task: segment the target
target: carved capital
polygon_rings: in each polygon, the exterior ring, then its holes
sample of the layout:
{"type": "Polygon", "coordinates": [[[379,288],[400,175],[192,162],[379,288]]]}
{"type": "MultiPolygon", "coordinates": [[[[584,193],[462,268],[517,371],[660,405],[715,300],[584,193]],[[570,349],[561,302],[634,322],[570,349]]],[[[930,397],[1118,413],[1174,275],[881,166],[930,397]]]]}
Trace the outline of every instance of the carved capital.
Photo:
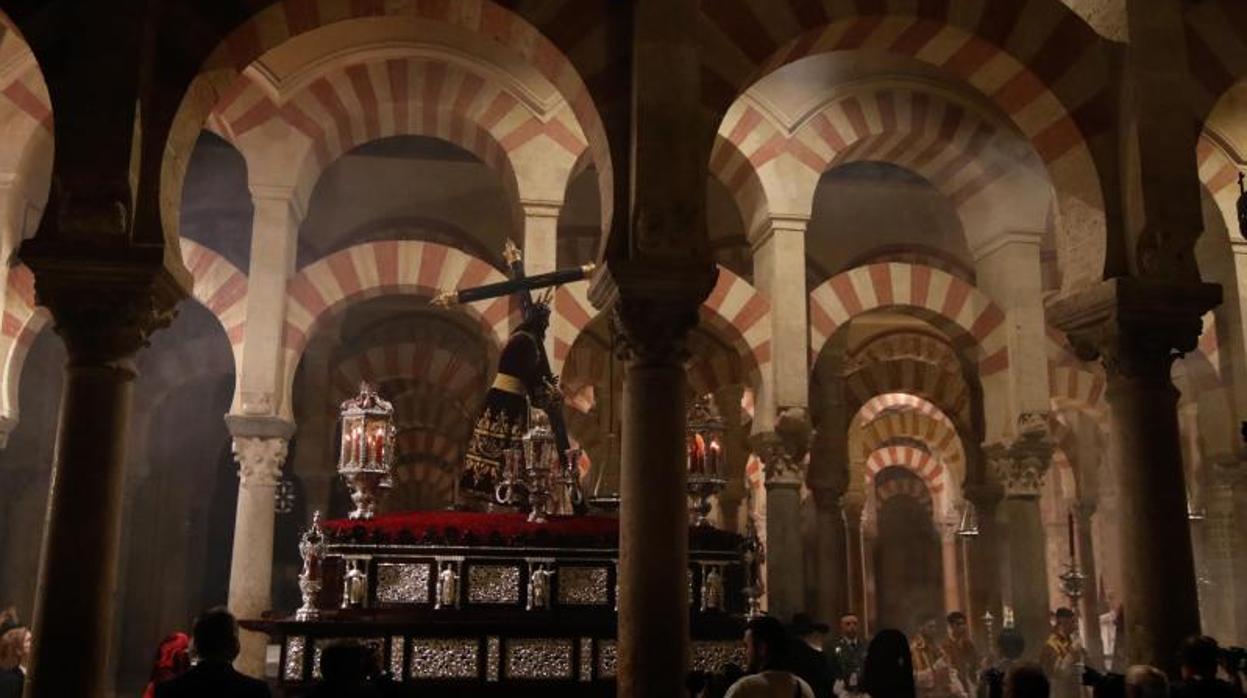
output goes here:
{"type": "Polygon", "coordinates": [[[589,296],[595,307],[611,310],[612,322],[622,338],[625,357],[637,363],[682,363],[687,355],[686,342],[687,333],[699,323],[698,309],[713,288],[718,274],[717,267],[707,260],[704,264],[691,259],[678,263],[657,261],[608,259],[605,265],[597,268],[590,284],[589,296]]]}
{"type": "Polygon", "coordinates": [[[984,448],[984,453],[991,471],[1003,487],[1005,498],[1030,498],[1039,496],[1055,447],[1047,429],[1046,420],[1032,414],[1023,414],[1019,419],[1019,436],[1009,444],[999,443],[989,445],[984,448]]]}
{"type": "Polygon", "coordinates": [[[166,267],[161,248],[109,247],[94,249],[82,244],[32,239],[23,244],[20,255],[34,273],[37,302],[52,313],[55,331],[63,338],[72,365],[100,365],[128,360],[144,346],[152,332],[168,325],[174,319],[176,303],[186,296],[189,281],[166,267]]]}
{"type": "Polygon", "coordinates": [[[286,458],[288,449],[288,439],[272,437],[234,437],[233,442],[233,454],[239,465],[239,476],[242,487],[275,487],[280,479],[282,467],[286,458]]]}
{"type": "Polygon", "coordinates": [[[1115,379],[1150,381],[1162,386],[1170,386],[1170,368],[1174,359],[1195,348],[1202,330],[1202,315],[1221,302],[1221,288],[1214,284],[1165,282],[1122,277],[1104,281],[1093,287],[1061,297],[1049,305],[1048,315],[1056,326],[1066,332],[1076,353],[1085,360],[1101,358],[1111,383],[1115,379]]]}
{"type": "Polygon", "coordinates": [[[621,339],[622,359],[642,364],[653,363],[671,363],[682,364],[689,358],[686,343],[688,332],[698,324],[698,309],[694,306],[663,303],[649,299],[640,298],[636,299],[620,299],[614,304],[611,318],[615,328],[621,339]]]}
{"type": "Polygon", "coordinates": [[[1081,525],[1088,525],[1097,508],[1097,504],[1095,500],[1090,498],[1082,498],[1072,502],[1070,509],[1081,525]]]}
{"type": "Polygon", "coordinates": [[[751,447],[763,463],[766,487],[799,487],[802,482],[802,471],[799,460],[795,459],[786,447],[783,438],[775,432],[767,432],[753,435],[750,439],[751,447]]]}

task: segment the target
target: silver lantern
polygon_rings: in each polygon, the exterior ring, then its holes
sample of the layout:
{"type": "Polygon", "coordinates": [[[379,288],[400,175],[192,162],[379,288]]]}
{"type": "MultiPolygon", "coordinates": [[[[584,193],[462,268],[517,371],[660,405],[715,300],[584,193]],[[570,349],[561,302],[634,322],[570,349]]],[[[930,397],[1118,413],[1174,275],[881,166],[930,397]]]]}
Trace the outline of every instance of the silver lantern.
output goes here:
{"type": "Polygon", "coordinates": [[[394,455],[395,429],[393,422],[393,405],[379,396],[372,386],[361,382],[359,395],[342,403],[340,410],[341,444],[338,471],[351,491],[351,498],[355,508],[348,516],[352,519],[369,519],[375,516],[378,501],[382,493],[392,487],[392,467],[394,455]]]}

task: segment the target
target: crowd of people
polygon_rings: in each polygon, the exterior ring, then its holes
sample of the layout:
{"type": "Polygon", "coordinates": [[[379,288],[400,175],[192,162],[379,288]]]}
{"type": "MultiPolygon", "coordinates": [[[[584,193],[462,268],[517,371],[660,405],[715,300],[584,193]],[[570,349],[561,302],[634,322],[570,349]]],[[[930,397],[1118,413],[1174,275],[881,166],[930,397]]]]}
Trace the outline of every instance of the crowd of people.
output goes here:
{"type": "Polygon", "coordinates": [[[786,627],[775,618],[765,616],[749,620],[744,638],[747,667],[724,666],[716,675],[694,673],[687,684],[692,698],[1006,698],[1243,698],[1242,657],[1222,649],[1212,637],[1192,636],[1179,649],[1181,680],[1172,681],[1157,667],[1136,665],[1119,674],[1104,673],[1091,666],[1079,637],[1076,614],[1063,607],[1053,614],[1051,631],[1038,650],[1038,662],[1024,661],[1027,640],[1014,628],[1004,628],[996,635],[993,648],[981,655],[972,639],[967,618],[962,612],[951,612],[941,621],[935,617],[922,618],[911,638],[894,629],[881,630],[867,644],[861,636],[861,621],[852,614],[841,617],[839,637],[831,639],[829,626],[801,613],[786,627]]]}
{"type": "MultiPolygon", "coordinates": [[[[1105,673],[1090,665],[1080,640],[1075,613],[1062,607],[1053,614],[1051,632],[1039,649],[1037,664],[1025,660],[1027,641],[1015,628],[1002,628],[987,652],[980,653],[972,639],[967,617],[961,612],[921,619],[911,637],[893,629],[882,630],[867,642],[857,615],[843,615],[834,639],[829,625],[803,613],[794,616],[788,626],[768,615],[749,620],[743,637],[747,667],[727,665],[715,674],[691,673],[687,684],[692,698],[1243,698],[1243,653],[1223,650],[1210,636],[1191,636],[1179,649],[1181,678],[1173,682],[1157,667],[1136,665],[1121,673],[1105,673]]],[[[227,609],[208,610],[195,621],[192,634],[174,633],[160,641],[143,698],[271,697],[267,683],[242,675],[231,666],[239,651],[239,625],[227,609]]],[[[397,694],[396,686],[382,670],[372,649],[355,641],[328,645],[320,654],[320,680],[308,695],[312,698],[384,698],[397,694]]],[[[21,698],[26,679],[33,636],[12,607],[0,611],[0,698],[21,698]]]]}

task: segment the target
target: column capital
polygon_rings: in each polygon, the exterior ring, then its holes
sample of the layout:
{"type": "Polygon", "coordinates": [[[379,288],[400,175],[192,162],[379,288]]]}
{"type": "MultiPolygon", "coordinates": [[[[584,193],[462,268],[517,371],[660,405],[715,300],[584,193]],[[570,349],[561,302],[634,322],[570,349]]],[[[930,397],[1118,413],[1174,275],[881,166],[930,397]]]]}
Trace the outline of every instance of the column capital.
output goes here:
{"type": "Polygon", "coordinates": [[[558,218],[563,207],[564,201],[549,200],[521,199],[520,204],[526,217],[535,218],[558,218]]]}
{"type": "Polygon", "coordinates": [[[144,251],[146,259],[116,258],[118,254],[128,256],[136,251],[128,249],[111,250],[95,260],[77,258],[82,252],[75,253],[58,243],[44,244],[33,238],[23,245],[21,256],[34,273],[37,302],[49,309],[54,320],[54,328],[64,341],[72,364],[97,364],[129,360],[144,346],[153,332],[169,325],[176,313],[175,306],[187,293],[182,277],[164,266],[163,251],[158,248],[144,251]]]}
{"type": "Polygon", "coordinates": [[[845,525],[855,528],[860,528],[865,507],[866,502],[864,493],[847,493],[840,498],[840,505],[842,509],[845,525]]]}
{"type": "Polygon", "coordinates": [[[240,414],[227,414],[224,419],[232,437],[239,438],[278,438],[288,440],[292,437],[296,430],[295,422],[272,415],[240,414]]]}
{"type": "Polygon", "coordinates": [[[1095,499],[1087,497],[1074,500],[1071,504],[1070,510],[1078,521],[1083,524],[1089,523],[1097,508],[1097,503],[1095,499]]]}
{"type": "Polygon", "coordinates": [[[755,252],[778,233],[790,233],[803,235],[807,232],[810,216],[803,214],[773,214],[758,221],[748,238],[753,252],[755,252]]]}
{"type": "Polygon", "coordinates": [[[974,260],[978,261],[1011,247],[1019,246],[1030,253],[1038,254],[1045,231],[1025,231],[1017,230],[1002,232],[993,236],[971,249],[971,255],[974,260]]]}
{"type": "Polygon", "coordinates": [[[698,264],[686,262],[674,265],[667,263],[616,260],[600,266],[591,281],[589,297],[596,307],[611,310],[611,318],[623,341],[624,352],[629,360],[650,363],[683,362],[687,352],[685,344],[687,335],[699,322],[698,309],[713,288],[719,272],[713,263],[698,264]]]}
{"type": "Polygon", "coordinates": [[[799,488],[803,479],[803,474],[798,460],[794,459],[788,449],[782,436],[775,432],[764,432],[752,435],[749,440],[751,447],[763,464],[765,477],[765,485],[768,489],[774,487],[784,487],[799,488]]]}
{"type": "Polygon", "coordinates": [[[249,184],[249,188],[253,203],[269,202],[286,205],[298,220],[302,220],[306,213],[307,205],[304,194],[297,185],[282,183],[268,183],[254,182],[249,184]]]}
{"type": "Polygon", "coordinates": [[[275,487],[280,479],[282,467],[288,452],[288,439],[277,437],[234,437],[232,447],[234,456],[239,465],[240,485],[245,488],[254,487],[275,487]]]}
{"type": "Polygon", "coordinates": [[[1145,280],[1132,277],[1118,277],[1058,298],[1048,305],[1048,316],[1051,322],[1068,335],[1077,355],[1085,360],[1100,357],[1110,378],[1149,379],[1171,387],[1169,372],[1173,359],[1195,348],[1202,330],[1202,316],[1221,302],[1221,287],[1215,284],[1145,280]]]}
{"type": "Polygon", "coordinates": [[[993,474],[1003,487],[1005,498],[1035,498],[1039,496],[1046,473],[1050,466],[1055,445],[1049,434],[1045,415],[1038,413],[1025,413],[1019,417],[1019,435],[1010,443],[995,443],[984,446],[984,455],[993,474]]]}

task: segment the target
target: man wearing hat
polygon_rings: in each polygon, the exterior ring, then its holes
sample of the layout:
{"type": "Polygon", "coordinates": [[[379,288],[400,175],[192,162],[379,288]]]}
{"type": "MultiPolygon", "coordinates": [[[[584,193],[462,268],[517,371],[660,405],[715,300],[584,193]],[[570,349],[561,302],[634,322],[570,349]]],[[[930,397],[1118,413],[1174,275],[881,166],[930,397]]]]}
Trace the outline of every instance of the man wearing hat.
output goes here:
{"type": "Polygon", "coordinates": [[[815,698],[833,698],[836,675],[834,663],[824,651],[824,643],[830,628],[828,624],[814,619],[806,612],[794,614],[790,627],[790,633],[797,641],[791,654],[792,672],[808,683],[813,690],[815,698]]]}

